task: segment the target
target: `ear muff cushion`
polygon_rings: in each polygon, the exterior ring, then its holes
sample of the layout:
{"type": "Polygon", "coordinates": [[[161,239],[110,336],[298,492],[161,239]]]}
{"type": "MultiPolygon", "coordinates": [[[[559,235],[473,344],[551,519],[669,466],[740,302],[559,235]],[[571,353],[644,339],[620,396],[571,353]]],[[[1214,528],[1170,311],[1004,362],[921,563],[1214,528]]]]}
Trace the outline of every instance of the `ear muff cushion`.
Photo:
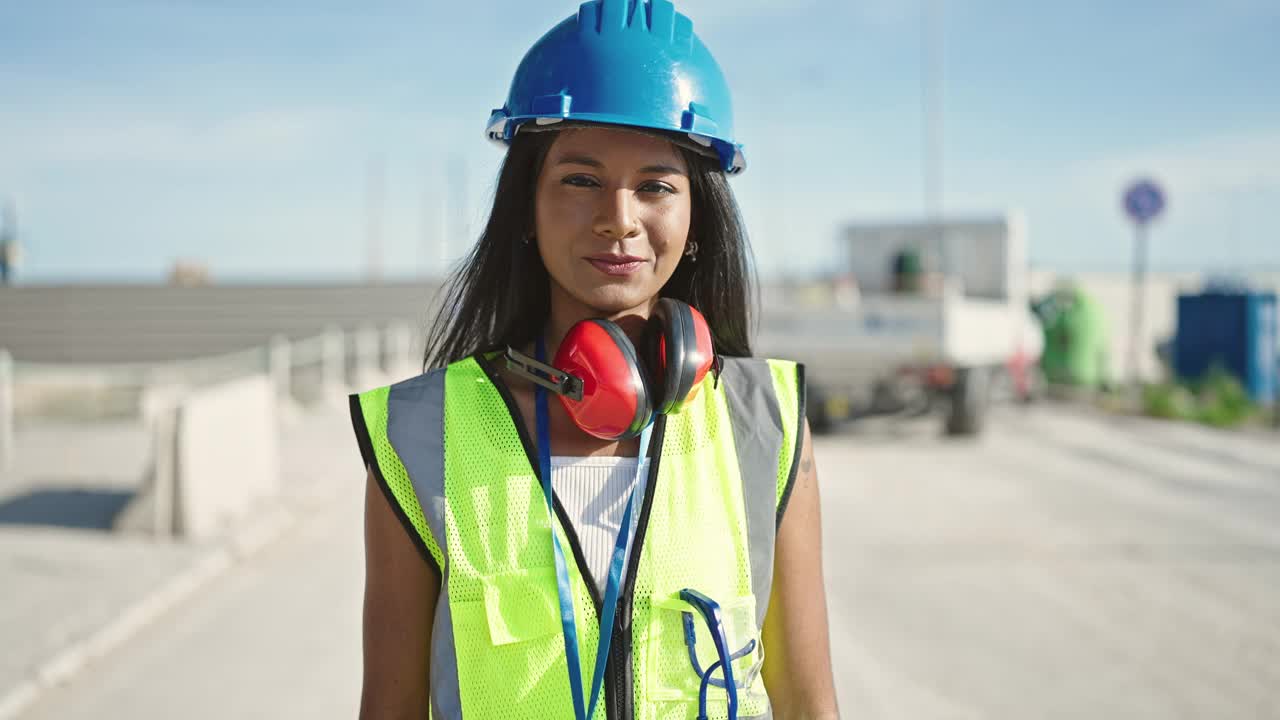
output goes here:
{"type": "Polygon", "coordinates": [[[693,354],[697,356],[690,361],[696,367],[694,383],[695,389],[703,379],[714,363],[715,359],[714,346],[710,328],[702,314],[694,307],[688,305],[690,314],[693,320],[694,332],[696,339],[696,350],[693,354]]]}
{"type": "Polygon", "coordinates": [[[637,393],[635,415],[626,435],[621,440],[636,436],[648,424],[654,411],[654,403],[653,388],[648,375],[644,370],[642,361],[634,345],[618,325],[609,320],[591,320],[606,330],[626,359],[626,367],[637,393]]]}
{"type": "Polygon", "coordinates": [[[650,341],[656,344],[655,351],[661,352],[663,368],[661,383],[663,394],[656,402],[657,411],[664,414],[677,411],[691,391],[698,377],[699,364],[698,343],[692,308],[683,302],[664,297],[659,302],[650,321],[654,338],[650,341]]]}
{"type": "Polygon", "coordinates": [[[627,439],[636,436],[650,420],[653,411],[651,386],[640,365],[635,348],[622,330],[614,323],[598,318],[578,323],[567,333],[556,355],[555,367],[583,378],[584,394],[581,403],[562,396],[561,401],[567,412],[579,427],[593,436],[609,440],[627,439]]]}
{"type": "Polygon", "coordinates": [[[669,396],[667,381],[670,362],[669,354],[670,350],[666,335],[666,316],[668,309],[663,299],[659,301],[647,323],[640,339],[640,349],[642,360],[642,368],[649,380],[650,387],[654,390],[653,400],[655,412],[661,413],[667,402],[669,396]]]}

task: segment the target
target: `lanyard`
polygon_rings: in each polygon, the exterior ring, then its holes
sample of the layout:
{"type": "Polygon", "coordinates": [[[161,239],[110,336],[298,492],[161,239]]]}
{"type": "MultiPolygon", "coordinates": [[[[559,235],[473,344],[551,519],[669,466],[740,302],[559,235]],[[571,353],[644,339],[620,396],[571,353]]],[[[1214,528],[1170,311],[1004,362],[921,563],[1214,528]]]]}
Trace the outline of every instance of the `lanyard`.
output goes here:
{"type": "MultiPolygon", "coordinates": [[[[636,480],[630,492],[611,559],[600,621],[600,631],[589,702],[584,698],[571,584],[564,553],[555,530],[556,525],[553,504],[554,493],[551,480],[550,424],[546,389],[538,385],[535,391],[537,437],[541,478],[552,536],[561,620],[565,644],[569,678],[576,720],[586,720],[592,716],[600,693],[612,638],[614,621],[624,566],[631,534],[631,521],[638,482],[650,442],[651,424],[642,429],[636,467],[636,480]]],[[[545,342],[539,335],[536,348],[538,362],[545,362],[545,342]]]]}

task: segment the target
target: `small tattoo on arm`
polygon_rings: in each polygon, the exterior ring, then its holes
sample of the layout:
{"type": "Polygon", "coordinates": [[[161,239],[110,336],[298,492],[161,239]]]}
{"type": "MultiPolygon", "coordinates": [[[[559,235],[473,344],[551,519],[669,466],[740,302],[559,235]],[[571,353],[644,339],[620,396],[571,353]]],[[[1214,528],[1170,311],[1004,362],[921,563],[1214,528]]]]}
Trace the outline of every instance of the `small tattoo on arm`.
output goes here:
{"type": "Polygon", "coordinates": [[[812,461],[812,457],[807,456],[802,459],[800,469],[801,473],[807,474],[811,472],[813,464],[812,461]]]}

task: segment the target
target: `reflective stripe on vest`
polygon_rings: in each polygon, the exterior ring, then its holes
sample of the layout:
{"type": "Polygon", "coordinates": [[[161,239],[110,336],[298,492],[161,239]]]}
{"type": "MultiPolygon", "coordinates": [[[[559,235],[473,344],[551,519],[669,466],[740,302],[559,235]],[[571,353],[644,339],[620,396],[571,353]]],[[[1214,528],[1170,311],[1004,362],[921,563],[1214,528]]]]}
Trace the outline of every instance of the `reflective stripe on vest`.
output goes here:
{"type": "MultiPolygon", "coordinates": [[[[365,458],[419,546],[441,573],[441,596],[433,626],[431,657],[432,715],[437,718],[509,717],[513,706],[529,717],[572,717],[558,612],[548,521],[543,511],[533,446],[488,362],[468,359],[402,383],[356,396],[351,404],[365,458]]],[[[699,680],[692,666],[681,617],[690,608],[677,598],[680,589],[690,586],[714,598],[724,607],[731,651],[756,640],[758,650],[734,662],[735,676],[751,685],[739,690],[739,717],[769,717],[769,704],[759,672],[759,637],[771,589],[774,536],[795,472],[803,408],[802,372],[795,363],[727,357],[718,385],[710,375],[686,409],[661,421],[654,438],[662,452],[651,472],[617,625],[631,642],[617,638],[598,718],[687,718],[696,715],[699,680]]],[[[583,667],[592,667],[598,638],[596,583],[584,579],[581,551],[563,510],[557,506],[556,532],[575,557],[570,566],[583,667]]],[[[699,622],[695,651],[703,670],[716,660],[712,642],[699,622]]],[[[711,687],[708,710],[724,713],[725,690],[711,687]]]]}

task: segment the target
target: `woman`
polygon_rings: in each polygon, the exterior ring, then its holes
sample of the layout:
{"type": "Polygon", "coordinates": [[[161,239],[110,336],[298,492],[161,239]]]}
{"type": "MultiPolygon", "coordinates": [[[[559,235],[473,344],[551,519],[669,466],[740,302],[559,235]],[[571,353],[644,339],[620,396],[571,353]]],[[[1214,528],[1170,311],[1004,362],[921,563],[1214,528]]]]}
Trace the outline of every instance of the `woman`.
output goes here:
{"type": "Polygon", "coordinates": [[[747,305],[750,291],[749,249],[725,175],[744,166],[741,147],[733,142],[728,92],[717,64],[668,0],[588,2],[534,45],[518,69],[505,107],[493,113],[489,137],[509,146],[486,228],[467,260],[453,278],[427,344],[426,365],[437,369],[405,382],[351,398],[355,425],[368,472],[362,718],[836,718],[820,556],[819,494],[803,404],[803,373],[794,363],[750,359],[747,305]],[[595,421],[616,414],[623,401],[594,404],[573,398],[616,390],[629,405],[611,432],[595,421]],[[597,378],[565,358],[610,358],[597,378]]]}

